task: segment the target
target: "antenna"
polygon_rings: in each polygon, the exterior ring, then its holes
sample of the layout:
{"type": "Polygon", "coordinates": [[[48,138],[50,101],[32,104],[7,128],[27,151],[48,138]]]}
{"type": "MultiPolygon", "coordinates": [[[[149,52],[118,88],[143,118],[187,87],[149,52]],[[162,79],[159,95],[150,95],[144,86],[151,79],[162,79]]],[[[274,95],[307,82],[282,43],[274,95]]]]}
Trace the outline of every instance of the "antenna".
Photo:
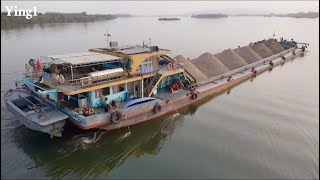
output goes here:
{"type": "Polygon", "coordinates": [[[108,35],[108,29],[106,29],[106,33],[104,33],[104,35],[106,38],[106,40],[105,40],[107,43],[107,48],[109,46],[108,35]]]}
{"type": "Polygon", "coordinates": [[[273,38],[275,38],[275,30],[274,28],[273,38]]]}
{"type": "Polygon", "coordinates": [[[149,38],[150,48],[151,46],[151,38],[149,38]]]}
{"type": "Polygon", "coordinates": [[[110,44],[111,40],[111,36],[108,32],[108,29],[106,29],[106,32],[108,33],[104,34],[107,38],[106,40],[107,42],[108,47],[110,48],[111,47],[110,44]],[[110,36],[110,40],[109,42],[109,38],[110,36]]]}

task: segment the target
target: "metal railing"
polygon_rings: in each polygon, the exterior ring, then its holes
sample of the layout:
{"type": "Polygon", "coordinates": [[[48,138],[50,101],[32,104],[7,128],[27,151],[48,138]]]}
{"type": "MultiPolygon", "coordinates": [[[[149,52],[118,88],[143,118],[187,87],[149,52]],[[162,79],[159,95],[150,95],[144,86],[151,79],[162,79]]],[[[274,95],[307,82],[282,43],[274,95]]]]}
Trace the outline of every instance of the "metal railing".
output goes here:
{"type": "Polygon", "coordinates": [[[68,79],[68,77],[67,76],[65,80],[64,78],[64,82],[60,82],[59,77],[58,79],[52,74],[45,72],[37,72],[39,73],[31,72],[25,72],[25,76],[28,77],[39,77],[43,76],[43,81],[46,83],[53,85],[70,85],[68,86],[79,85],[85,87],[95,85],[101,83],[118,81],[119,80],[129,78],[140,77],[146,75],[152,74],[156,74],[158,70],[154,70],[150,72],[145,74],[140,74],[130,75],[129,72],[123,72],[110,74],[93,77],[85,77],[74,79],[68,79]]]}
{"type": "Polygon", "coordinates": [[[239,68],[233,70],[213,77],[208,79],[204,82],[202,83],[205,83],[215,81],[221,79],[222,79],[231,75],[233,75],[241,72],[252,68],[257,66],[268,62],[284,55],[291,51],[295,50],[297,48],[295,47],[288,49],[282,52],[278,53],[266,58],[255,62],[239,68]]]}

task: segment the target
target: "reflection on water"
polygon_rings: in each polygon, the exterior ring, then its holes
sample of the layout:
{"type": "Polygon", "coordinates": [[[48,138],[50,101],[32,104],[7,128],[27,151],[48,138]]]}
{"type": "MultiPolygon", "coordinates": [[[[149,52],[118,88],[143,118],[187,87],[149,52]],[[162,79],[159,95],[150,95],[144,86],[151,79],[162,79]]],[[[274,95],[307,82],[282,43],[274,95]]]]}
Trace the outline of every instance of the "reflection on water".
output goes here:
{"type": "Polygon", "coordinates": [[[112,34],[113,40],[118,40],[121,46],[147,42],[150,36],[154,45],[172,50],[174,56],[180,54],[192,59],[206,52],[217,53],[227,48],[233,48],[266,38],[276,30],[277,36],[292,37],[302,42],[309,42],[308,52],[295,59],[262,74],[226,92],[221,96],[212,95],[170,117],[114,132],[94,131],[84,132],[68,126],[62,138],[50,139],[47,135],[29,130],[7,111],[3,101],[1,99],[1,178],[42,178],[113,178],[209,178],[225,179],[230,178],[255,179],[259,178],[270,179],[319,179],[319,36],[319,19],[307,19],[260,17],[229,17],[218,21],[190,18],[183,18],[178,22],[160,22],[155,17],[134,17],[92,23],[56,24],[37,25],[24,28],[1,29],[1,97],[6,89],[15,87],[13,81],[24,69],[24,64],[29,58],[44,55],[86,51],[90,48],[105,46],[104,35],[107,26],[112,34]]]}
{"type": "Polygon", "coordinates": [[[170,139],[176,127],[182,125],[184,115],[177,113],[164,120],[157,120],[130,128],[130,133],[128,136],[128,128],[111,133],[104,131],[99,131],[75,135],[69,134],[61,139],[55,139],[51,142],[46,136],[19,126],[14,129],[14,139],[21,150],[36,162],[35,167],[28,167],[28,169],[37,168],[41,168],[45,169],[47,176],[55,179],[64,177],[70,173],[75,174],[79,177],[91,178],[103,174],[107,174],[115,168],[123,164],[129,157],[136,158],[146,155],[155,155],[159,153],[164,143],[170,139]]]}

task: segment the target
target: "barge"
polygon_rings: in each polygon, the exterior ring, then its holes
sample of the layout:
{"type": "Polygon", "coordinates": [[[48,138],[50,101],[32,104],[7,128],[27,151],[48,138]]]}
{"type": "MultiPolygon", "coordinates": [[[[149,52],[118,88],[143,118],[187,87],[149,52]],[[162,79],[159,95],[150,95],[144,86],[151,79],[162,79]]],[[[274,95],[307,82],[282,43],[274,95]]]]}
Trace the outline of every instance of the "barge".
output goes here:
{"type": "Polygon", "coordinates": [[[5,101],[11,112],[16,115],[29,128],[49,134],[53,137],[62,135],[64,121],[69,121],[74,125],[84,130],[95,129],[114,130],[131,126],[175,113],[180,109],[199,101],[211,95],[221,93],[244,81],[255,77],[259,74],[298,56],[306,51],[309,43],[298,43],[292,40],[276,39],[271,38],[267,40],[258,41],[245,46],[226,50],[217,54],[206,53],[193,60],[187,59],[182,56],[170,57],[171,51],[166,49],[161,49],[156,46],[150,46],[144,45],[119,48],[116,42],[111,42],[108,48],[93,48],[85,52],[57,55],[42,56],[36,60],[31,59],[26,63],[24,77],[15,79],[16,90],[10,89],[5,95],[5,101]],[[35,120],[31,118],[22,118],[17,108],[12,108],[12,102],[27,98],[16,95],[22,91],[29,97],[36,98],[39,103],[56,110],[59,114],[46,116],[40,120],[35,120]],[[32,128],[28,125],[31,121],[38,128],[32,128]]]}

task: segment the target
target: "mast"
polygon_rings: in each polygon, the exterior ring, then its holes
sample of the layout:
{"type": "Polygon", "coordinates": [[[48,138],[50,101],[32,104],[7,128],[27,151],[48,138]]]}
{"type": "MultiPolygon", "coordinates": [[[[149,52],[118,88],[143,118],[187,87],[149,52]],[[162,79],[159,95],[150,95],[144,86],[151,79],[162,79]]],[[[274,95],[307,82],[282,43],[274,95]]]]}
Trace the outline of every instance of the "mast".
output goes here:
{"type": "Polygon", "coordinates": [[[107,43],[107,48],[111,48],[110,44],[111,40],[111,36],[108,32],[108,28],[106,34],[103,34],[108,38],[106,39],[107,43]],[[110,40],[109,42],[109,38],[110,36],[110,40]]]}

